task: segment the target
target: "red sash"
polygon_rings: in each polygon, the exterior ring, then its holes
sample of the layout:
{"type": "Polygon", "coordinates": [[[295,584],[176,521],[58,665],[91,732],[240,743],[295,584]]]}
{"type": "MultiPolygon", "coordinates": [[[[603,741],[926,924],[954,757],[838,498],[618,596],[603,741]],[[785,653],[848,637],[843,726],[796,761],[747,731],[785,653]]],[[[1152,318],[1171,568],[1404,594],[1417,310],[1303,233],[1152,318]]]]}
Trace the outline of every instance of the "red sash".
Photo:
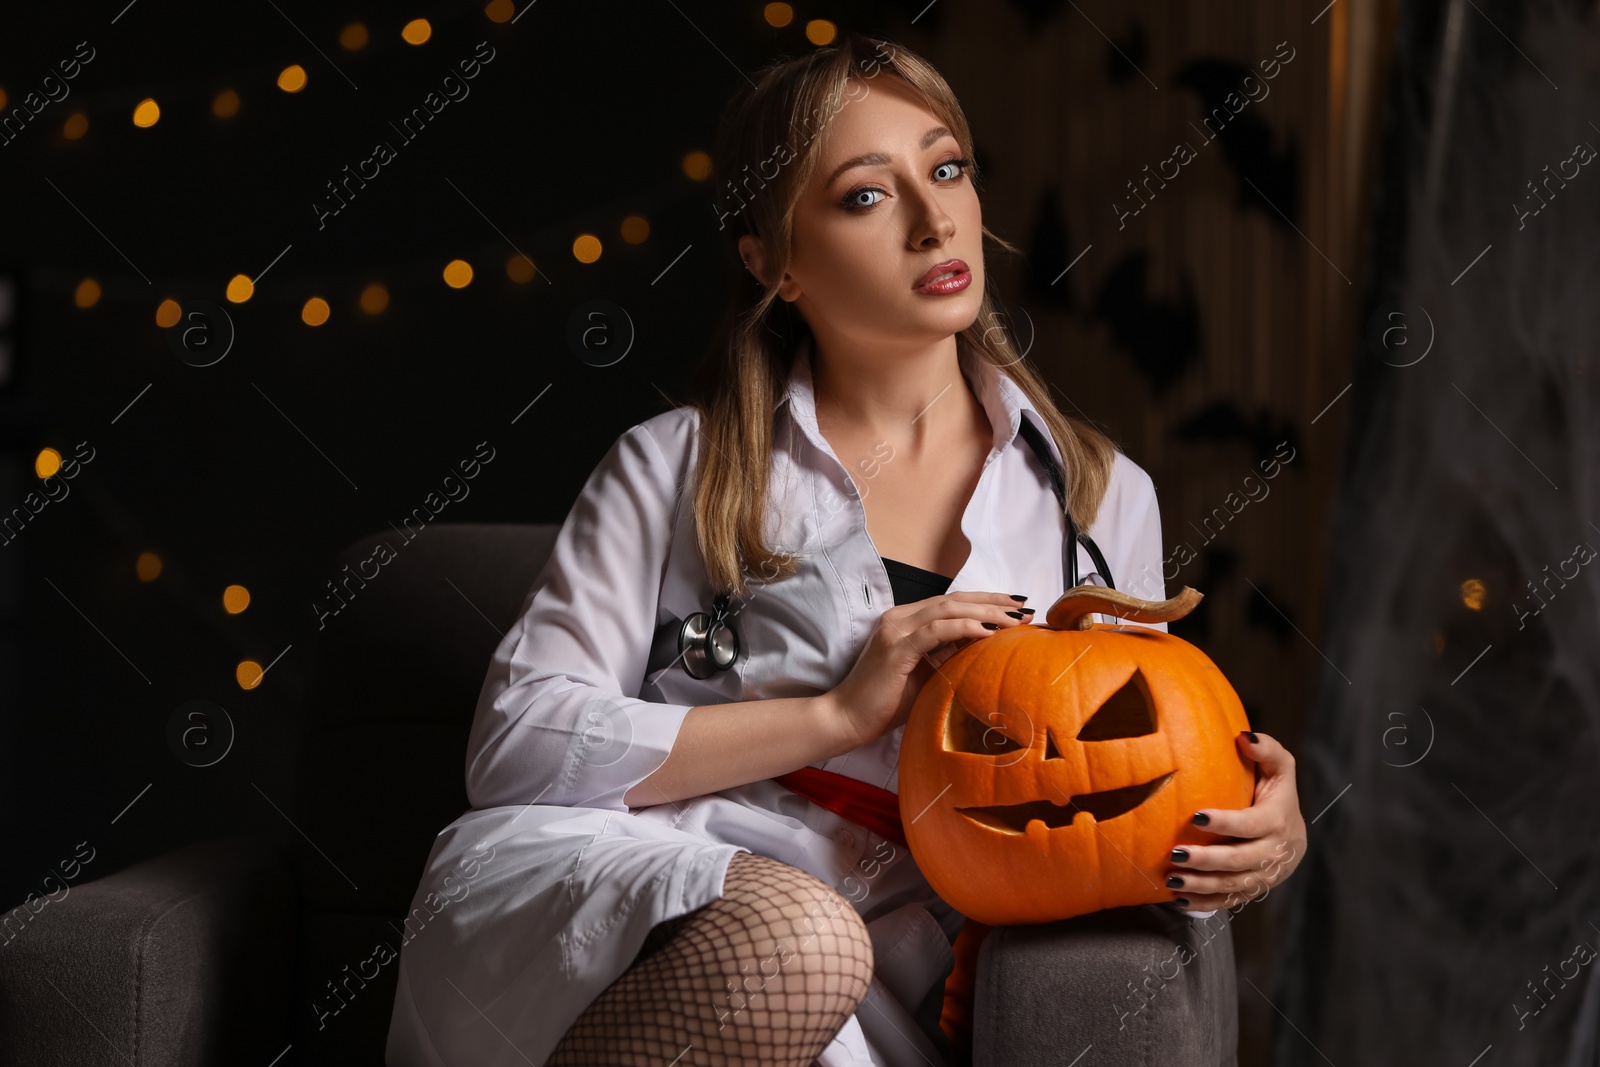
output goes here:
{"type": "Polygon", "coordinates": [[[897,795],[858,779],[813,767],[807,766],[773,779],[786,788],[839,815],[903,847],[908,847],[903,828],[897,795]]]}

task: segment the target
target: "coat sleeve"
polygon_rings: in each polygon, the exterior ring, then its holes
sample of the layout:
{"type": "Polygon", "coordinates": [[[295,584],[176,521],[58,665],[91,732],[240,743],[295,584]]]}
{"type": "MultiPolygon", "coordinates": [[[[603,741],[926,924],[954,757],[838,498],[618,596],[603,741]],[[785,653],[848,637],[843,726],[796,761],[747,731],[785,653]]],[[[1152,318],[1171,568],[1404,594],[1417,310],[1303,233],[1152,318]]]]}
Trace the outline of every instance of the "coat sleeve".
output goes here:
{"type": "Polygon", "coordinates": [[[550,557],[534,581],[520,617],[496,648],[477,706],[465,756],[468,800],[475,809],[530,803],[601,808],[627,812],[623,794],[665,762],[689,707],[639,699],[655,625],[657,607],[677,505],[676,480],[651,429],[641,423],[624,432],[591,473],[556,537],[550,557]]]}

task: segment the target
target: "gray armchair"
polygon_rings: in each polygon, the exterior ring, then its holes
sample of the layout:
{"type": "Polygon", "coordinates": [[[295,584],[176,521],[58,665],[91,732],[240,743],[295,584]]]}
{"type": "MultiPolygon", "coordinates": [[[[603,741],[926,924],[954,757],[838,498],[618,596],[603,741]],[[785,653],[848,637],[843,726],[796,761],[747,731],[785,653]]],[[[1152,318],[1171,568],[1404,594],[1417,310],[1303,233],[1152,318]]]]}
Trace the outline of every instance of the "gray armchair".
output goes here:
{"type": "MultiPolygon", "coordinates": [[[[314,655],[293,800],[287,811],[302,835],[291,848],[253,839],[200,842],[76,887],[58,904],[0,914],[0,957],[0,1065],[179,1067],[330,1065],[380,1067],[395,987],[394,964],[373,963],[375,946],[401,947],[399,928],[436,832],[466,809],[463,768],[466,736],[489,657],[551,549],[557,526],[440,524],[404,544],[391,529],[361,540],[341,553],[352,574],[383,540],[397,553],[310,642],[314,655]]],[[[1227,912],[1197,922],[1168,907],[1147,904],[1042,926],[995,929],[982,947],[976,981],[973,1063],[978,1067],[1068,1064],[1093,1045],[1084,1063],[1236,1065],[1237,1007],[1232,943],[1227,912]]]]}

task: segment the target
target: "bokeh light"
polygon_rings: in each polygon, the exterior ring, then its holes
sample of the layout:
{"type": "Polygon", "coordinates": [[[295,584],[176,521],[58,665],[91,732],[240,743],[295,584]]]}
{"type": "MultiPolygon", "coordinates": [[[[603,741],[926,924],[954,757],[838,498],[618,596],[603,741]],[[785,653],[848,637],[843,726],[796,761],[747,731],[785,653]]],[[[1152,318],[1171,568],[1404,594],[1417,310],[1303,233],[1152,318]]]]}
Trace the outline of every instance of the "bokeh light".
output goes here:
{"type": "Polygon", "coordinates": [[[712,160],[707,152],[696,150],[688,153],[683,157],[682,164],[683,172],[692,179],[702,181],[710,177],[712,169],[712,160]]]}
{"type": "Polygon", "coordinates": [[[650,230],[649,222],[643,217],[638,215],[630,215],[622,221],[620,228],[621,236],[627,243],[636,245],[644,242],[648,237],[650,230]]]}
{"type": "Polygon", "coordinates": [[[95,278],[89,277],[80,281],[74,292],[74,305],[81,309],[92,307],[98,303],[102,295],[102,287],[95,278]]]}
{"type": "Polygon", "coordinates": [[[312,326],[319,326],[324,324],[329,320],[330,308],[328,302],[319,297],[311,297],[303,306],[301,314],[302,321],[306,324],[312,326]]]}
{"type": "Polygon", "coordinates": [[[425,43],[431,38],[432,30],[428,20],[419,18],[407,23],[402,29],[401,34],[404,40],[413,45],[421,45],[425,43]]]}
{"type": "Polygon", "coordinates": [[[359,299],[361,310],[370,315],[378,315],[387,308],[390,298],[386,287],[378,283],[373,283],[368,285],[363,289],[359,299]]]}
{"type": "Polygon", "coordinates": [[[222,596],[224,608],[230,614],[238,614],[246,610],[251,600],[250,593],[246,587],[236,584],[230,584],[225,589],[222,596]]]}
{"type": "Polygon", "coordinates": [[[153,98],[146,98],[138,103],[133,110],[133,121],[136,126],[143,128],[151,127],[159,121],[160,115],[160,108],[153,98]]]}
{"type": "Polygon", "coordinates": [[[449,262],[443,270],[443,277],[446,284],[452,288],[459,289],[466,287],[472,281],[474,273],[470,264],[460,259],[456,259],[449,262]]]}
{"type": "Polygon", "coordinates": [[[579,261],[586,264],[596,262],[602,255],[602,244],[597,236],[590,234],[581,234],[573,241],[572,250],[574,257],[579,261]]]}
{"type": "Polygon", "coordinates": [[[136,560],[136,576],[142,582],[146,583],[153,582],[161,574],[163,567],[162,559],[155,553],[148,550],[140,553],[136,560]]]}
{"type": "Polygon", "coordinates": [[[231,89],[226,89],[217,93],[212,102],[212,111],[215,116],[221,118],[232,118],[238,113],[240,105],[240,98],[237,92],[231,89]]]}
{"type": "Polygon", "coordinates": [[[279,75],[277,81],[278,87],[286,92],[295,93],[304,89],[308,81],[308,75],[304,68],[297,64],[286,67],[279,75]]]}
{"type": "Polygon", "coordinates": [[[254,285],[250,278],[242,274],[237,274],[229,281],[226,290],[226,294],[228,301],[236,303],[242,303],[250,299],[254,292],[254,285]]]}

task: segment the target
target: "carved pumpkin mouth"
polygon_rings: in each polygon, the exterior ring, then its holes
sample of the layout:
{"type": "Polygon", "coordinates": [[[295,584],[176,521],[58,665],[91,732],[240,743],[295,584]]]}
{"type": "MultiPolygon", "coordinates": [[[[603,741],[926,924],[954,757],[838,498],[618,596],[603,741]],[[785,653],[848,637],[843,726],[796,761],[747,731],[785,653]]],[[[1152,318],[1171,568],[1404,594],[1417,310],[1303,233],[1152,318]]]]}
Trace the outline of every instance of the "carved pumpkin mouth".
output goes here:
{"type": "Polygon", "coordinates": [[[954,809],[974,822],[1007,833],[1022,834],[1033,820],[1040,820],[1048,830],[1069,827],[1080,812],[1089,814],[1095,822],[1106,822],[1137,808],[1158,791],[1176,772],[1170,772],[1148,782],[1109,790],[1073,795],[1066,804],[1058,804],[1049,800],[1038,800],[1019,804],[960,807],[954,809]]]}

